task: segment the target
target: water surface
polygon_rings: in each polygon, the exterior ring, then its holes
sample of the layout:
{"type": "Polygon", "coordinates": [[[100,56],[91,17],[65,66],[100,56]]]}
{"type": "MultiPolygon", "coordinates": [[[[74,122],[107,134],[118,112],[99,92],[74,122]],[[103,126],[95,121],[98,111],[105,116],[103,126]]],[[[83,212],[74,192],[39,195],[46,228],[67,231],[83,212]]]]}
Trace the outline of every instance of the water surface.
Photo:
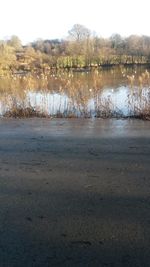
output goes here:
{"type": "Polygon", "coordinates": [[[109,68],[90,71],[75,71],[69,72],[63,71],[47,73],[38,73],[20,75],[18,74],[12,75],[8,78],[4,77],[0,77],[0,113],[3,115],[11,111],[22,109],[34,110],[35,113],[49,116],[76,117],[80,117],[119,116],[132,116],[137,115],[144,110],[149,110],[150,92],[150,72],[143,67],[134,68],[121,66],[119,67],[109,68]]]}

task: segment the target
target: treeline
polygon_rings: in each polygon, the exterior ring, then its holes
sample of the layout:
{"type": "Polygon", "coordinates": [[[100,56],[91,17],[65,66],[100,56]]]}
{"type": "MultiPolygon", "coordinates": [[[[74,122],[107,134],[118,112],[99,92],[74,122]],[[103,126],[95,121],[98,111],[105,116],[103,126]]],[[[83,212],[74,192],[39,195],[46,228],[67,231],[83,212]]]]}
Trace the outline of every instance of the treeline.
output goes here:
{"type": "Polygon", "coordinates": [[[69,32],[68,37],[63,40],[38,40],[25,46],[22,45],[20,40],[17,36],[13,36],[8,40],[0,40],[0,75],[7,70],[15,71],[22,70],[34,71],[38,69],[49,70],[52,68],[86,68],[102,66],[108,66],[122,64],[150,64],[150,36],[140,36],[134,35],[124,38],[118,34],[114,34],[109,38],[105,38],[99,37],[91,33],[91,31],[82,25],[76,23],[69,32]]]}

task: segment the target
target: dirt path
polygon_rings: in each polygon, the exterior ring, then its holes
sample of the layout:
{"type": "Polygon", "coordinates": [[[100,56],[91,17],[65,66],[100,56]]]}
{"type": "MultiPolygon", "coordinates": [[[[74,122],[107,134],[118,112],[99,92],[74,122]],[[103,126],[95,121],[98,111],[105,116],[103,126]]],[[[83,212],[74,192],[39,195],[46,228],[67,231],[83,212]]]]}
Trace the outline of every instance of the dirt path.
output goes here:
{"type": "Polygon", "coordinates": [[[45,119],[28,119],[24,120],[0,119],[0,267],[41,267],[66,266],[71,267],[78,266],[99,267],[103,266],[116,267],[124,266],[129,267],[150,267],[150,122],[134,120],[99,120],[81,119],[69,120],[57,119],[53,120],[45,119]]]}

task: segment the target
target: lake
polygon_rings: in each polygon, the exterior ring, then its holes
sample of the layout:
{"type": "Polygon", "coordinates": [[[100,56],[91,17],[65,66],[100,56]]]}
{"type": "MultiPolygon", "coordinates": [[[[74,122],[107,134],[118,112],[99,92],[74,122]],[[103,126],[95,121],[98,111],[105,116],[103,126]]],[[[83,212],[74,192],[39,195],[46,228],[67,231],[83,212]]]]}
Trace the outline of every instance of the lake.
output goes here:
{"type": "Polygon", "coordinates": [[[119,117],[138,116],[145,114],[149,116],[150,112],[150,74],[149,70],[142,66],[140,67],[128,67],[121,66],[108,68],[98,69],[90,71],[86,70],[70,71],[56,71],[54,70],[49,73],[40,72],[38,73],[15,73],[0,77],[0,114],[8,116],[44,116],[67,117],[119,117]]]}

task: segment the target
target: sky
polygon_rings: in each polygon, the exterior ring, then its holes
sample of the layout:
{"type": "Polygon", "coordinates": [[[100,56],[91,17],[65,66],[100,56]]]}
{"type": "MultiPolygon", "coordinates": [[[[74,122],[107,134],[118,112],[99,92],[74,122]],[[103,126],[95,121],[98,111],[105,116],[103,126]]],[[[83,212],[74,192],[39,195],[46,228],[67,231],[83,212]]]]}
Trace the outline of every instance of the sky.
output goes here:
{"type": "Polygon", "coordinates": [[[72,27],[76,23],[84,25],[99,36],[104,37],[110,37],[113,33],[118,33],[125,37],[132,34],[143,35],[150,35],[150,16],[149,14],[150,0],[0,0],[0,39],[6,39],[13,35],[17,35],[24,44],[39,39],[37,38],[46,39],[53,39],[57,38],[60,39],[68,37],[68,32],[72,27]]]}

